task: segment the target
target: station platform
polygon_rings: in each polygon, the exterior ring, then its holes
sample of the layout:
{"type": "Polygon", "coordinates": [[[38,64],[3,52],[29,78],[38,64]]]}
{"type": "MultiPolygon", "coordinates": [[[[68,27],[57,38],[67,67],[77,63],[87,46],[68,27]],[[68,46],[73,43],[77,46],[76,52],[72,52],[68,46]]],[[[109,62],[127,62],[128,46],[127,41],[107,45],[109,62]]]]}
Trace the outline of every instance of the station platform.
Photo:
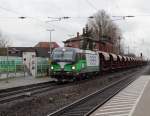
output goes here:
{"type": "Polygon", "coordinates": [[[31,76],[27,76],[25,77],[21,77],[13,78],[6,80],[8,79],[0,80],[0,90],[11,88],[22,86],[30,85],[33,84],[44,83],[45,82],[52,81],[51,78],[47,77],[43,77],[37,78],[31,76]]]}
{"type": "Polygon", "coordinates": [[[91,116],[150,116],[150,75],[143,75],[136,80],[127,87],[120,92],[112,98],[102,106],[96,110],[96,111],[91,114],[91,116]]]}

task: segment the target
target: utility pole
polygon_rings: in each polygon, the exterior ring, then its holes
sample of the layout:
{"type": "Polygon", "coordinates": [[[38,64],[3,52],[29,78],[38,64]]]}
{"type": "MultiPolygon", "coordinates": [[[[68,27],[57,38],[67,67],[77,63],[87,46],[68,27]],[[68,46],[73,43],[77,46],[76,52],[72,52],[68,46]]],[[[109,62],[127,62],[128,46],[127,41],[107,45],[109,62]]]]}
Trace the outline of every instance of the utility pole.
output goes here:
{"type": "Polygon", "coordinates": [[[51,58],[51,52],[52,52],[51,48],[52,50],[51,45],[51,32],[56,30],[53,29],[48,29],[46,30],[50,32],[50,37],[49,44],[49,48],[50,52],[49,59],[51,58]]]}
{"type": "MultiPolygon", "coordinates": [[[[49,66],[51,63],[51,51],[52,53],[51,46],[51,32],[56,30],[52,29],[48,29],[46,30],[50,32],[50,34],[49,47],[49,54],[50,52],[49,57],[49,66]]],[[[47,72],[49,76],[50,74],[50,65],[48,70],[47,68],[48,72],[47,72]]]]}
{"type": "Polygon", "coordinates": [[[121,44],[120,46],[121,42],[121,37],[119,36],[118,40],[119,38],[119,54],[121,54],[121,44]]]}
{"type": "Polygon", "coordinates": [[[9,63],[8,62],[9,58],[8,60],[9,54],[9,47],[7,45],[7,51],[6,49],[7,55],[7,76],[6,83],[8,83],[8,79],[9,71],[9,63]]]}

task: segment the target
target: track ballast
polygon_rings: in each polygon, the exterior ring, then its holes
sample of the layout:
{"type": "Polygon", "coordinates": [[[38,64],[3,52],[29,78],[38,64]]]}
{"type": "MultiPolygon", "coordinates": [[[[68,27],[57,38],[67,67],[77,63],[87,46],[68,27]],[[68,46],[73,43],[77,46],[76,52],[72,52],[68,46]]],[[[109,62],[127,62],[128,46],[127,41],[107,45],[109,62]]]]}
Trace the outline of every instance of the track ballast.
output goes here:
{"type": "Polygon", "coordinates": [[[136,74],[137,76],[138,72],[133,72],[135,73],[132,73],[126,76],[122,79],[118,81],[111,84],[112,85],[107,86],[102,89],[91,94],[73,103],[58,110],[50,114],[47,115],[50,116],[87,116],[93,112],[94,110],[102,105],[115,95],[120,91],[127,86],[136,79],[136,74]]]}

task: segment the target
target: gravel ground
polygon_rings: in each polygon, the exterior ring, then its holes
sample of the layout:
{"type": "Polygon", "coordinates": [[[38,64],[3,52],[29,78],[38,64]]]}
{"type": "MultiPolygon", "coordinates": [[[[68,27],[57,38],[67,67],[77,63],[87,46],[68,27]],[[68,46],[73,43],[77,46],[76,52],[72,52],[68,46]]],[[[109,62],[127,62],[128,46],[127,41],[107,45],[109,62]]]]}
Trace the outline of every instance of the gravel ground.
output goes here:
{"type": "MultiPolygon", "coordinates": [[[[109,84],[123,77],[123,75],[128,74],[124,72],[132,73],[131,72],[139,70],[140,69],[132,69],[132,71],[127,71],[104,75],[98,78],[96,78],[80,82],[74,83],[73,83],[71,87],[69,83],[67,87],[65,87],[61,88],[47,92],[44,92],[40,94],[29,97],[9,103],[0,105],[0,116],[45,116],[50,113],[54,111],[79,99],[95,91],[100,89],[109,84]]],[[[148,68],[150,73],[150,68],[148,67],[143,69],[146,71],[148,68]]]]}

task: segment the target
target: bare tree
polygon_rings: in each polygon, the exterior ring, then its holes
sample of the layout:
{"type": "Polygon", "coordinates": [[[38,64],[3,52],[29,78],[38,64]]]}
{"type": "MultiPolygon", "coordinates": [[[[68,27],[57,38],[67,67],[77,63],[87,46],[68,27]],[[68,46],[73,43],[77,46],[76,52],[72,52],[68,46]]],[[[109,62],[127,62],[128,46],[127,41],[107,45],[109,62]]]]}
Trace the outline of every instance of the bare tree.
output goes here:
{"type": "MultiPolygon", "coordinates": [[[[88,24],[90,30],[92,31],[91,36],[93,38],[97,40],[103,40],[104,38],[113,43],[115,48],[114,49],[116,50],[121,48],[120,43],[122,37],[121,32],[121,31],[117,25],[113,22],[108,14],[105,14],[107,13],[103,10],[98,11],[97,13],[92,16],[94,18],[89,19],[87,24],[88,24]]],[[[118,51],[120,50],[116,51],[117,53],[121,51],[118,51]]]]}
{"type": "Polygon", "coordinates": [[[9,42],[6,36],[3,35],[1,31],[0,33],[0,48],[6,48],[9,44],[9,42]]]}

